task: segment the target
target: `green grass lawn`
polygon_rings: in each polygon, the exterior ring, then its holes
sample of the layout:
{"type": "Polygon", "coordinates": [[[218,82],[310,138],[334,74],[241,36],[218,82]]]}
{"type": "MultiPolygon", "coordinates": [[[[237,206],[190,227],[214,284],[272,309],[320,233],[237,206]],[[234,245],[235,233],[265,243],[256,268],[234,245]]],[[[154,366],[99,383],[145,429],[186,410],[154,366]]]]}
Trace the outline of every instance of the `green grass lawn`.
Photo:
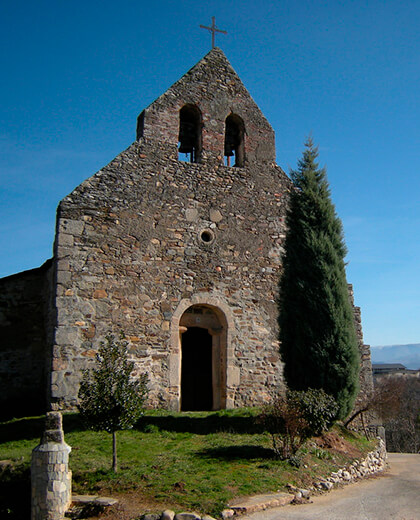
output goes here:
{"type": "MultiPolygon", "coordinates": [[[[218,515],[230,500],[235,497],[285,489],[286,484],[309,485],[315,476],[325,475],[338,467],[350,462],[351,458],[335,452],[309,445],[301,451],[306,467],[295,468],[285,461],[276,460],[271,449],[270,438],[254,420],[256,410],[242,409],[233,411],[184,413],[178,414],[161,411],[148,411],[134,430],[118,432],[119,473],[111,472],[112,439],[110,434],[86,430],[76,414],[64,415],[65,440],[72,448],[70,464],[73,475],[73,489],[75,493],[108,495],[135,490],[148,506],[148,511],[159,511],[163,509],[188,510],[218,515]]],[[[15,519],[29,517],[21,512],[23,505],[22,495],[29,497],[29,466],[32,449],[38,444],[44,423],[44,417],[11,420],[0,424],[0,460],[8,459],[13,461],[13,470],[7,469],[0,473],[0,504],[0,517],[15,519]],[[18,503],[13,499],[17,486],[21,497],[18,503]]],[[[363,452],[368,452],[372,445],[348,432],[347,438],[363,452]]]]}

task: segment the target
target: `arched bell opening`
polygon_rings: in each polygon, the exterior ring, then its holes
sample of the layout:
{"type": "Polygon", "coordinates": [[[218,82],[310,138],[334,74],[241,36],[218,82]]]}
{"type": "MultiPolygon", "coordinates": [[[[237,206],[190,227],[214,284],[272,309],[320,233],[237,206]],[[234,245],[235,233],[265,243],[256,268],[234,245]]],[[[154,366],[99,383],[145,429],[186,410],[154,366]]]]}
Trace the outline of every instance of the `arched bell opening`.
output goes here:
{"type": "Polygon", "coordinates": [[[180,407],[181,411],[216,410],[226,408],[226,378],[227,356],[226,352],[227,342],[227,323],[224,314],[215,307],[204,305],[193,305],[184,312],[179,323],[181,364],[180,399],[180,407]]]}
{"type": "Polygon", "coordinates": [[[197,106],[191,104],[187,104],[180,109],[179,116],[179,134],[178,139],[179,143],[178,152],[178,159],[195,163],[200,162],[202,146],[202,116],[201,112],[197,106]]]}
{"type": "Polygon", "coordinates": [[[232,113],[225,119],[225,138],[224,149],[225,165],[230,166],[243,167],[245,163],[245,155],[244,144],[245,126],[241,117],[232,113]]]}

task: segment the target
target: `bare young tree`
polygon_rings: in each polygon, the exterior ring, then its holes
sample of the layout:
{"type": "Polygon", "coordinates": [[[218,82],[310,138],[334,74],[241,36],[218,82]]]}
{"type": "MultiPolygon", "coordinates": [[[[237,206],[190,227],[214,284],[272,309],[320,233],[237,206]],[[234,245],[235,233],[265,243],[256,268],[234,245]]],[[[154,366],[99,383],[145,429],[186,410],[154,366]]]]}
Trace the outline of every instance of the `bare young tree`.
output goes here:
{"type": "Polygon", "coordinates": [[[353,414],[344,422],[344,426],[348,427],[356,418],[360,417],[363,426],[364,423],[364,414],[368,412],[373,412],[380,419],[384,421],[398,415],[401,405],[402,398],[405,386],[404,380],[386,377],[381,379],[375,384],[374,393],[361,402],[353,414]]]}
{"type": "Polygon", "coordinates": [[[388,451],[411,453],[420,453],[420,382],[419,378],[403,377],[404,387],[399,411],[397,415],[387,418],[384,422],[386,433],[388,451]]]}
{"type": "Polygon", "coordinates": [[[397,375],[380,377],[375,383],[374,394],[361,403],[357,409],[343,424],[347,427],[359,416],[364,426],[364,414],[373,413],[381,420],[385,428],[388,451],[415,453],[420,453],[420,379],[413,377],[408,377],[397,375]]]}

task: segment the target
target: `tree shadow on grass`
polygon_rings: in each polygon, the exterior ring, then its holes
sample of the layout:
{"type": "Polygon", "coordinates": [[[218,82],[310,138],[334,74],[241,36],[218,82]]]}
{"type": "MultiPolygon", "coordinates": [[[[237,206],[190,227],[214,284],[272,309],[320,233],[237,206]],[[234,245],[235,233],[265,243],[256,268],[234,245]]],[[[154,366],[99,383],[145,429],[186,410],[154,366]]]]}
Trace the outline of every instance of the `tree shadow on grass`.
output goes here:
{"type": "Polygon", "coordinates": [[[0,424],[0,444],[11,441],[19,441],[17,440],[40,438],[44,428],[45,422],[45,416],[38,417],[15,419],[1,423],[0,424]]]}
{"type": "MultiPolygon", "coordinates": [[[[245,434],[255,434],[264,432],[264,426],[256,421],[255,416],[231,416],[218,412],[210,412],[203,416],[199,412],[197,415],[189,413],[173,415],[169,413],[157,416],[145,414],[135,425],[135,429],[149,433],[164,431],[183,432],[204,435],[223,432],[245,434]]],[[[6,442],[27,439],[40,439],[45,427],[45,415],[35,417],[26,417],[14,419],[0,423],[0,444],[6,442]]],[[[63,424],[64,434],[83,431],[87,428],[81,417],[78,413],[63,413],[63,424]]]]}
{"type": "Polygon", "coordinates": [[[203,458],[223,460],[225,461],[240,460],[275,460],[275,452],[271,449],[256,445],[236,445],[234,446],[227,446],[204,449],[196,453],[196,455],[203,458]]]}
{"type": "Polygon", "coordinates": [[[14,466],[6,466],[0,469],[0,518],[15,520],[27,520],[30,516],[30,504],[31,492],[30,471],[28,466],[22,464],[14,466]]]}
{"type": "Polygon", "coordinates": [[[205,416],[195,416],[190,413],[176,416],[170,414],[158,416],[149,416],[147,415],[143,416],[135,427],[139,430],[152,433],[159,430],[178,432],[187,432],[202,435],[206,435],[210,433],[218,433],[223,432],[234,433],[255,434],[264,432],[264,426],[256,421],[255,417],[251,416],[224,416],[216,412],[210,413],[205,416]]]}
{"type": "MultiPolygon", "coordinates": [[[[14,419],[0,423],[0,444],[11,441],[17,441],[27,439],[36,439],[40,440],[45,427],[45,415],[35,417],[27,417],[14,419]]],[[[86,428],[78,413],[65,413],[63,416],[63,424],[64,434],[77,431],[84,431],[86,428]]]]}

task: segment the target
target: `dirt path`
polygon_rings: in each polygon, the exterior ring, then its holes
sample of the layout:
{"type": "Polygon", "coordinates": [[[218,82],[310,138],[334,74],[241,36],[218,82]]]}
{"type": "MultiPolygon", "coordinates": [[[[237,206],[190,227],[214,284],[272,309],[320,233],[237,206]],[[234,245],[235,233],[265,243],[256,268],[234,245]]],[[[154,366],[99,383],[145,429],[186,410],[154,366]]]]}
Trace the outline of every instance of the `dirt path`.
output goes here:
{"type": "Polygon", "coordinates": [[[391,468],[382,476],[373,478],[350,485],[321,496],[313,497],[313,503],[297,506],[289,506],[255,513],[247,516],[245,520],[420,520],[420,454],[389,454],[388,462],[391,468]]]}

